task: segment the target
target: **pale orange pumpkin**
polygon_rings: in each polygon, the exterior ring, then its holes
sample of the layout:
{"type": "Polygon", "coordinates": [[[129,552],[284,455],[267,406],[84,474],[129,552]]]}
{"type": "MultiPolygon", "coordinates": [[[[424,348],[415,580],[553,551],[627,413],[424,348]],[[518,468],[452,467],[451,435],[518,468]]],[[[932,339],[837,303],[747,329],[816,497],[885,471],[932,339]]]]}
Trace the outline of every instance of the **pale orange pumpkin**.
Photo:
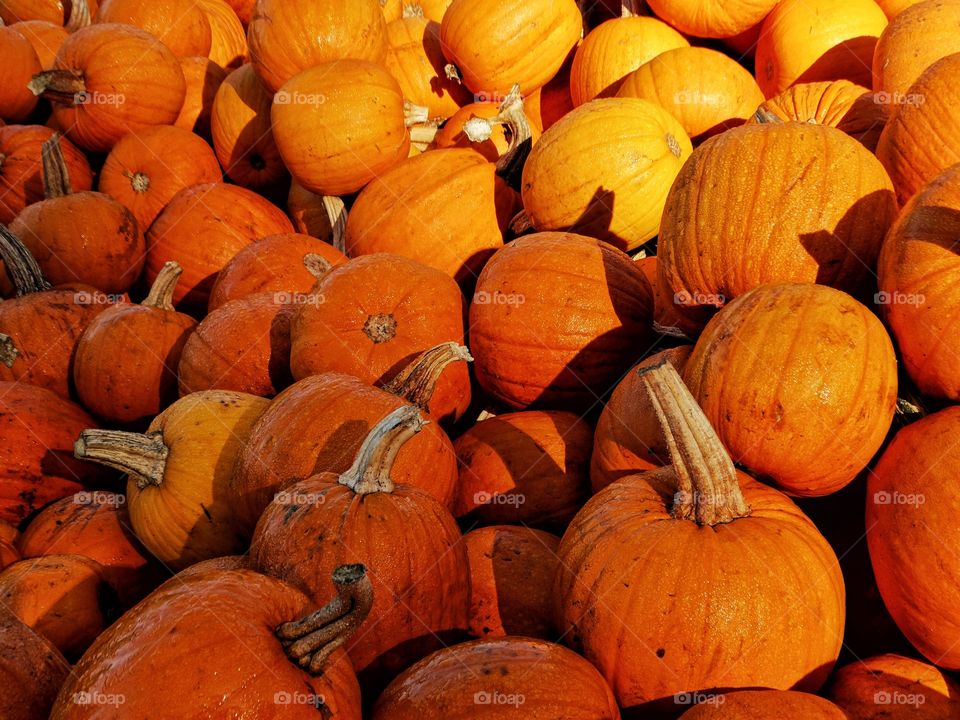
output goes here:
{"type": "Polygon", "coordinates": [[[138,0],[101,0],[94,23],[131,25],[143,29],[158,39],[178,57],[207,55],[210,50],[212,37],[210,24],[201,3],[196,0],[165,0],[161,2],[142,2],[138,0]]]}
{"type": "Polygon", "coordinates": [[[16,23],[13,28],[27,39],[33,47],[40,62],[41,70],[51,69],[60,46],[70,35],[67,29],[57,24],[42,20],[29,20],[16,23]]]}
{"type": "Polygon", "coordinates": [[[777,4],[776,0],[689,0],[647,0],[647,4],[657,15],[679,31],[692,36],[704,38],[727,38],[741,34],[760,23],[773,8],[777,4]]]}

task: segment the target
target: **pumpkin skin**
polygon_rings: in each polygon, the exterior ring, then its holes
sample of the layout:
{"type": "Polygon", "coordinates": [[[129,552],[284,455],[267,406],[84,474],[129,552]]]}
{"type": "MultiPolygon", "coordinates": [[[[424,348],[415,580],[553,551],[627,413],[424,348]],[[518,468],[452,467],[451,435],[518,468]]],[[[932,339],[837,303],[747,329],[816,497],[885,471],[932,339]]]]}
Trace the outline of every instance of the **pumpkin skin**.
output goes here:
{"type": "Polygon", "coordinates": [[[217,159],[209,145],[198,136],[179,127],[159,126],[146,128],[126,135],[115,144],[108,156],[100,173],[98,189],[127,207],[134,216],[140,229],[145,232],[171,199],[181,190],[194,185],[219,181],[223,178],[217,159]]]}
{"type": "Polygon", "coordinates": [[[379,0],[385,18],[388,23],[400,18],[413,17],[424,17],[433,22],[440,23],[452,0],[379,0]]]}
{"type": "Polygon", "coordinates": [[[894,720],[931,720],[960,717],[960,686],[939,668],[914,659],[893,654],[885,654],[854,662],[838,670],[833,677],[828,697],[843,710],[849,720],[873,720],[882,716],[894,720]]]}
{"type": "Polygon", "coordinates": [[[51,68],[59,48],[69,35],[68,31],[62,26],[43,20],[29,20],[16,23],[14,29],[29,41],[37,55],[42,70],[51,68]]]}
{"type": "Polygon", "coordinates": [[[633,16],[608,20],[591,31],[577,48],[570,73],[570,92],[574,108],[599,97],[612,97],[616,95],[625,78],[632,72],[665,51],[689,46],[689,42],[673,28],[656,18],[633,16]]]}
{"type": "Polygon", "coordinates": [[[960,50],[960,3],[955,0],[927,0],[910,6],[893,18],[878,40],[873,59],[872,70],[873,88],[875,92],[883,93],[886,100],[894,105],[912,101],[905,96],[923,72],[935,62],[960,50]]]}
{"type": "Polygon", "coordinates": [[[619,479],[668,464],[669,457],[655,412],[645,391],[638,370],[666,361],[682,374],[693,347],[688,344],[660,352],[647,358],[624,376],[603,408],[594,434],[590,468],[591,485],[594,493],[598,492],[619,479]]]}
{"type": "Polygon", "coordinates": [[[742,124],[751,117],[764,97],[753,78],[741,65],[722,53],[706,48],[681,47],[663,52],[627,76],[620,86],[616,96],[641,98],[659,104],[677,119],[694,144],[698,144],[706,138],[742,124]]]}
{"type": "Polygon", "coordinates": [[[131,25],[146,31],[158,39],[178,57],[207,55],[211,46],[211,30],[209,21],[200,4],[194,0],[167,0],[155,3],[143,3],[136,0],[102,0],[94,20],[98,23],[109,23],[131,25]]]}
{"type": "Polygon", "coordinates": [[[470,309],[470,339],[477,381],[490,396],[512,408],[523,409],[531,405],[566,409],[591,407],[648,345],[652,304],[649,288],[642,274],[629,257],[602,241],[570,233],[538,233],[517,239],[496,253],[482,271],[470,309]],[[571,297],[579,299],[574,307],[568,302],[571,297]]]}
{"type": "Polygon", "coordinates": [[[227,2],[235,12],[245,28],[250,24],[255,12],[256,0],[227,0],[227,2]]]}
{"type": "Polygon", "coordinates": [[[591,665],[562,646],[541,640],[519,637],[506,637],[478,640],[446,648],[427,657],[396,678],[379,699],[373,711],[372,720],[416,720],[439,710],[447,720],[505,720],[518,715],[518,707],[526,719],[539,720],[562,717],[571,720],[620,720],[619,710],[607,684],[591,665]]]}
{"type": "MultiPolygon", "coordinates": [[[[9,224],[26,206],[45,199],[42,176],[41,145],[53,136],[54,130],[40,125],[7,125],[0,128],[0,200],[0,223],[9,224]]],[[[92,172],[84,154],[65,138],[60,138],[60,145],[68,171],[72,188],[77,191],[91,190],[92,186],[92,172]]]]}
{"type": "Polygon", "coordinates": [[[951,440],[960,422],[960,408],[948,407],[901,429],[887,448],[869,477],[866,514],[868,547],[878,587],[888,610],[900,629],[922,655],[942,668],[952,670],[960,667],[960,652],[952,647],[960,621],[957,611],[957,577],[960,572],[952,555],[942,554],[943,544],[956,541],[958,531],[949,510],[956,503],[953,479],[960,464],[960,458],[951,440]],[[930,551],[935,564],[919,562],[917,553],[930,551]]]}
{"type": "Polygon", "coordinates": [[[777,0],[738,0],[734,2],[726,2],[722,0],[712,0],[706,3],[693,0],[654,0],[647,3],[656,15],[684,34],[702,38],[727,38],[741,34],[760,23],[775,6],[777,0]]]}
{"type": "Polygon", "coordinates": [[[282,211],[260,196],[247,189],[222,183],[209,183],[185,188],[176,194],[153,223],[147,234],[146,278],[152,283],[166,262],[175,259],[185,270],[173,296],[174,303],[196,308],[205,308],[217,274],[237,252],[259,238],[294,231],[290,221],[282,211]],[[198,237],[204,237],[204,243],[195,242],[198,237]]]}
{"type": "Polygon", "coordinates": [[[266,90],[250,64],[246,64],[230,73],[219,87],[214,100],[211,118],[211,132],[215,151],[227,175],[239,185],[252,189],[267,187],[278,183],[286,177],[287,173],[273,137],[270,121],[273,95],[266,90]]]}
{"type": "Polygon", "coordinates": [[[0,27],[0,53],[4,59],[2,74],[0,74],[0,118],[7,122],[19,122],[25,120],[33,110],[37,103],[37,98],[27,86],[33,76],[40,72],[42,68],[41,62],[30,41],[14,27],[0,27]]]}
{"type": "Polygon", "coordinates": [[[735,461],[791,494],[816,497],[836,491],[854,479],[880,447],[892,422],[897,390],[896,357],[889,337],[877,317],[848,295],[820,285],[806,284],[764,285],[741,296],[712,319],[697,342],[684,370],[684,379],[735,461]],[[768,374],[776,372],[783,382],[771,383],[768,374]]]}
{"type": "MultiPolygon", "coordinates": [[[[15,536],[13,537],[0,537],[0,570],[22,559],[21,553],[15,544],[15,536]]],[[[9,529],[16,533],[16,528],[5,521],[0,521],[0,529],[4,530],[9,529]]]]}
{"type": "Polygon", "coordinates": [[[471,600],[469,630],[474,637],[498,637],[514,635],[552,640],[556,635],[551,616],[553,579],[557,568],[556,552],[561,539],[544,531],[508,525],[500,525],[473,530],[462,537],[467,549],[470,572],[471,600]]]}
{"type": "Polygon", "coordinates": [[[43,720],[49,716],[50,709],[61,686],[70,672],[70,665],[59,651],[47,640],[28,627],[5,606],[0,606],[0,675],[4,680],[0,685],[0,715],[9,720],[43,720]]]}
{"type": "Polygon", "coordinates": [[[305,188],[321,195],[341,195],[355,192],[405,158],[409,154],[410,138],[404,122],[404,99],[399,84],[382,66],[359,60],[342,60],[315,66],[302,72],[285,83],[274,98],[271,114],[275,141],[285,164],[295,179],[305,188]]]}
{"type": "Polygon", "coordinates": [[[208,307],[211,312],[228,301],[263,292],[286,293],[292,295],[309,293],[318,278],[304,266],[304,255],[315,254],[334,267],[347,262],[346,256],[335,248],[308,235],[296,233],[288,233],[269,236],[258,240],[239,251],[218,275],[210,295],[208,307]]]}
{"type": "Polygon", "coordinates": [[[906,370],[917,387],[924,394],[953,400],[960,399],[960,377],[954,361],[958,338],[949,329],[953,318],[960,307],[960,297],[955,288],[955,280],[960,270],[953,248],[960,225],[960,165],[955,165],[944,172],[907,203],[885,240],[878,267],[879,295],[885,317],[895,337],[906,370]]]}
{"type": "Polygon", "coordinates": [[[321,675],[313,676],[291,663],[275,633],[277,625],[308,613],[312,605],[303,594],[282,582],[248,569],[212,569],[180,575],[163,585],[104,632],[76,666],[72,675],[63,687],[51,714],[53,720],[93,718],[118,711],[110,705],[77,704],[72,700],[77,693],[124,697],[120,712],[131,717],[150,717],[174,697],[188,698],[192,711],[205,715],[241,716],[251,712],[264,719],[287,718],[302,720],[318,717],[317,707],[302,701],[280,704],[276,698],[322,697],[332,720],[361,720],[359,687],[347,657],[339,648],[330,656],[321,675]],[[120,658],[136,656],[140,662],[123,662],[120,658]],[[264,662],[272,671],[263,673],[264,662]]]}
{"type": "Polygon", "coordinates": [[[53,119],[69,139],[84,149],[95,152],[108,151],[124,134],[149,126],[171,124],[176,120],[184,101],[186,88],[182,70],[176,56],[153,35],[132,26],[106,23],[92,25],[74,32],[61,46],[49,78],[38,85],[45,97],[66,98],[66,102],[53,100],[53,119]],[[73,104],[77,93],[84,102],[73,104]],[[77,71],[82,75],[79,81],[74,75],[77,71]]]}
{"type": "Polygon", "coordinates": [[[241,66],[246,60],[247,50],[246,33],[244,27],[233,8],[224,0],[199,0],[199,4],[209,23],[211,34],[211,42],[208,57],[225,69],[232,70],[241,66]]]}
{"type": "Polygon", "coordinates": [[[374,597],[371,613],[345,647],[357,671],[401,670],[437,647],[437,637],[466,629],[470,589],[467,553],[456,523],[444,505],[418,488],[392,484],[392,465],[398,449],[424,425],[415,406],[402,406],[377,423],[366,438],[353,465],[345,473],[324,472],[286,487],[266,508],[257,525],[250,549],[251,564],[261,571],[291,583],[316,600],[329,596],[331,568],[347,562],[360,562],[370,568],[374,597]]]}
{"type": "Polygon", "coordinates": [[[333,242],[333,230],[329,213],[325,205],[323,196],[314,193],[301,186],[295,179],[291,181],[288,197],[287,210],[297,232],[319,239],[326,243],[333,242]]]}
{"type": "Polygon", "coordinates": [[[879,0],[877,4],[882,8],[889,19],[892,20],[904,11],[913,5],[923,2],[923,0],[879,0]]]}
{"type": "Polygon", "coordinates": [[[890,179],[874,156],[859,143],[835,128],[812,124],[776,123],[741,126],[709,140],[698,148],[680,172],[666,200],[658,246],[657,280],[665,298],[673,297],[676,308],[691,324],[702,326],[715,309],[762,283],[816,282],[862,296],[873,289],[872,273],[885,235],[898,211],[890,179]],[[758,187],[755,171],[761,164],[768,169],[758,187]],[[745,203],[760,206],[748,214],[735,211],[745,203]]]}
{"type": "Polygon", "coordinates": [[[785,0],[776,5],[764,21],[756,51],[756,79],[765,96],[772,97],[795,83],[843,79],[862,85],[871,85],[870,69],[877,40],[887,25],[887,17],[873,0],[785,0]]]}
{"type": "Polygon", "coordinates": [[[173,123],[175,127],[196,132],[208,138],[210,132],[210,120],[214,100],[219,87],[226,78],[228,72],[207,57],[187,57],[180,59],[180,65],[184,76],[186,89],[183,102],[177,117],[173,123]]]}
{"type": "Polygon", "coordinates": [[[901,206],[944,170],[960,161],[960,111],[953,99],[956,89],[954,81],[960,71],[960,52],[939,60],[923,72],[907,93],[912,102],[898,105],[880,137],[876,154],[889,173],[897,192],[901,206]],[[939,139],[936,153],[926,151],[932,132],[939,139]]]}
{"type": "Polygon", "coordinates": [[[471,521],[563,529],[589,496],[588,465],[593,432],[589,423],[573,413],[558,411],[526,411],[499,415],[482,420],[462,434],[454,443],[459,469],[459,480],[453,509],[456,517],[469,516],[471,521]]]}
{"type": "Polygon", "coordinates": [[[503,234],[514,213],[517,203],[516,194],[496,172],[495,165],[470,149],[440,149],[405,160],[370,183],[355,201],[347,220],[346,251],[351,256],[387,253],[403,256],[446,273],[463,285],[471,285],[490,256],[503,245],[503,234]],[[469,206],[460,201],[464,197],[470,197],[469,206]]]}
{"type": "MultiPolygon", "coordinates": [[[[376,254],[350,260],[319,278],[313,291],[301,300],[295,300],[290,329],[290,369],[295,379],[331,372],[352,375],[371,385],[384,385],[421,353],[441,343],[450,342],[463,343],[466,307],[462,293],[454,281],[439,271],[395,255],[376,254]]],[[[430,417],[456,421],[470,405],[470,379],[466,364],[457,362],[448,367],[441,375],[430,403],[430,417]]]]}
{"type": "Polygon", "coordinates": [[[708,700],[690,709],[681,716],[680,720],[759,720],[770,717],[779,717],[788,720],[847,720],[847,715],[838,707],[827,700],[812,694],[793,691],[771,690],[746,690],[720,695],[709,695],[708,700]]]}
{"type": "Polygon", "coordinates": [[[662,108],[650,102],[634,98],[607,98],[594,101],[575,109],[551,127],[531,151],[523,170],[522,181],[523,206],[538,231],[568,230],[599,238],[626,250],[633,250],[658,234],[664,203],[671,184],[692,150],[690,140],[680,124],[662,108]]]}
{"type": "Polygon", "coordinates": [[[251,61],[269,91],[276,92],[293,77],[305,70],[322,64],[348,59],[365,60],[373,62],[381,62],[387,51],[386,24],[377,0],[338,0],[305,6],[296,0],[259,0],[253,18],[248,27],[248,41],[251,61]]]}
{"type": "Polygon", "coordinates": [[[506,97],[514,84],[518,84],[523,95],[529,94],[546,84],[557,72],[582,35],[582,18],[574,0],[498,0],[480,5],[470,0],[453,0],[442,17],[440,37],[441,43],[447,60],[456,66],[465,85],[473,92],[495,97],[506,97]]]}
{"type": "MultiPolygon", "coordinates": [[[[20,21],[35,20],[42,20],[63,26],[69,22],[74,3],[60,0],[1,0],[0,5],[0,18],[7,26],[20,21]]],[[[91,15],[95,14],[97,7],[96,0],[87,0],[91,15]]]]}
{"type": "Polygon", "coordinates": [[[79,555],[50,555],[14,563],[0,573],[0,601],[9,608],[27,625],[46,638],[68,658],[79,658],[87,648],[108,624],[109,600],[105,600],[108,587],[101,566],[93,560],[79,555]]]}

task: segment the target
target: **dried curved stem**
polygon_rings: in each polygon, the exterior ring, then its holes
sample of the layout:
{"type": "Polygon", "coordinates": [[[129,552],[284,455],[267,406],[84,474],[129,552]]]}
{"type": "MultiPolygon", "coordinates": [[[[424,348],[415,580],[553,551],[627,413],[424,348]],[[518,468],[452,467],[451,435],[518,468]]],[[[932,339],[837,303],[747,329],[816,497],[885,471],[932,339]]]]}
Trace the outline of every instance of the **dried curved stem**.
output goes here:
{"type": "Polygon", "coordinates": [[[91,15],[89,6],[87,0],[72,0],[70,15],[65,26],[69,33],[91,25],[91,15]]]}
{"type": "Polygon", "coordinates": [[[757,123],[764,124],[782,123],[783,121],[780,117],[762,105],[754,112],[754,119],[757,123]]]}
{"type": "Polygon", "coordinates": [[[411,403],[424,411],[429,413],[429,404],[441,375],[448,365],[460,361],[469,362],[473,360],[467,348],[455,342],[446,342],[425,351],[398,373],[394,378],[384,385],[383,389],[411,403]]]}
{"type": "Polygon", "coordinates": [[[406,441],[421,430],[427,423],[420,415],[419,409],[412,405],[404,405],[389,414],[373,427],[365,439],[351,467],[339,476],[338,482],[348,487],[358,494],[367,494],[379,492],[392,492],[394,488],[391,472],[397,454],[406,441]]]}
{"type": "Polygon", "coordinates": [[[519,236],[535,229],[533,222],[526,210],[522,210],[513,217],[507,227],[514,235],[519,236]]]}
{"type": "Polygon", "coordinates": [[[51,199],[61,197],[71,194],[72,190],[68,170],[60,142],[60,133],[55,133],[41,145],[42,175],[45,199],[51,199]]]}
{"type": "Polygon", "coordinates": [[[345,204],[341,198],[336,196],[325,196],[321,198],[323,207],[326,213],[331,229],[331,245],[342,253],[346,254],[346,229],[348,214],[345,204]]]}
{"type": "Polygon", "coordinates": [[[164,264],[151,287],[148,295],[141,304],[145,306],[168,311],[174,311],[173,296],[176,286],[182,273],[182,267],[175,261],[169,261],[164,264]]]}
{"type": "Polygon", "coordinates": [[[497,172],[515,190],[520,191],[522,171],[528,156],[532,148],[532,134],[528,120],[524,111],[523,101],[519,85],[515,84],[501,105],[495,120],[507,125],[511,133],[510,147],[499,159],[496,164],[497,172]]]}
{"type": "Polygon", "coordinates": [[[25,245],[4,225],[0,223],[0,257],[15,289],[16,296],[18,297],[31,293],[50,289],[51,285],[46,280],[37,262],[25,245]]]}
{"type": "Polygon", "coordinates": [[[73,106],[83,99],[86,88],[82,72],[78,70],[64,69],[56,69],[43,71],[35,75],[28,84],[28,88],[37,96],[41,96],[51,102],[64,105],[73,106]]]}
{"type": "Polygon", "coordinates": [[[161,432],[157,431],[144,434],[112,430],[89,429],[82,430],[74,445],[75,458],[92,461],[127,473],[141,490],[150,485],[160,486],[162,484],[169,448],[164,444],[161,432]]]}

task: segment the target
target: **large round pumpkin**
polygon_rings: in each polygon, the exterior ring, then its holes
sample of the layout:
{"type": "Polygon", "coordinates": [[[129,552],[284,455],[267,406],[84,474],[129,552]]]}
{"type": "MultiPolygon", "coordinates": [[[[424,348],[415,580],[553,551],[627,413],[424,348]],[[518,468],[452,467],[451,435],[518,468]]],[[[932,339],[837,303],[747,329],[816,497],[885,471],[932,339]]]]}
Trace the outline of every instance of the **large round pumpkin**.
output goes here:
{"type": "Polygon", "coordinates": [[[37,55],[42,70],[51,69],[60,47],[70,34],[67,29],[59,25],[43,20],[29,20],[16,23],[14,29],[26,38],[32,45],[37,55]]]}
{"type": "Polygon", "coordinates": [[[29,40],[14,27],[0,27],[0,56],[4,59],[0,71],[0,119],[7,122],[21,122],[30,115],[37,103],[37,96],[27,87],[31,80],[42,68],[41,62],[29,40]]]}
{"type": "Polygon", "coordinates": [[[709,0],[705,3],[701,0],[650,0],[646,2],[655,13],[683,33],[702,38],[729,38],[743,33],[760,23],[776,4],[776,0],[709,0]]]}
{"type": "Polygon", "coordinates": [[[745,690],[745,691],[721,694],[705,693],[682,693],[678,696],[680,701],[699,702],[696,706],[683,714],[679,720],[757,720],[761,718],[776,717],[785,720],[848,720],[848,716],[837,706],[825,699],[809,693],[785,690],[745,690]]]}
{"type": "Polygon", "coordinates": [[[145,3],[138,0],[101,0],[94,22],[99,23],[109,23],[131,25],[146,31],[157,38],[177,56],[205,56],[210,50],[212,37],[210,23],[200,4],[195,0],[167,0],[145,3]]]}
{"type": "Polygon", "coordinates": [[[0,685],[0,714],[7,720],[45,720],[48,716],[59,689],[71,671],[71,666],[55,646],[27,626],[6,606],[0,604],[0,676],[5,680],[0,685]]]}
{"type": "Polygon", "coordinates": [[[923,72],[937,60],[960,51],[960,3],[956,0],[922,0],[894,17],[881,35],[876,47],[872,66],[873,90],[880,93],[883,101],[891,105],[924,101],[908,95],[910,88],[923,72]]]}

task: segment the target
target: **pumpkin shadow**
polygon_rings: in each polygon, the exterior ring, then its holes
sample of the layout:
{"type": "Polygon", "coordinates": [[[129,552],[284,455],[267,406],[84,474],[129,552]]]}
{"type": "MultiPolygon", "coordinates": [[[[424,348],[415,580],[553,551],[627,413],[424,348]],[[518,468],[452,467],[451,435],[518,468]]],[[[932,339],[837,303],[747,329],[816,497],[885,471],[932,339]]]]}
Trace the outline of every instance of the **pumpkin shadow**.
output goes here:
{"type": "Polygon", "coordinates": [[[569,227],[567,231],[585,235],[603,240],[622,250],[627,247],[626,241],[610,231],[616,199],[615,191],[606,189],[600,185],[596,190],[582,213],[569,227]]]}
{"type": "Polygon", "coordinates": [[[878,38],[874,36],[859,36],[844,41],[834,46],[825,52],[804,71],[794,84],[833,80],[841,76],[861,86],[872,87],[872,62],[878,38]]]}

